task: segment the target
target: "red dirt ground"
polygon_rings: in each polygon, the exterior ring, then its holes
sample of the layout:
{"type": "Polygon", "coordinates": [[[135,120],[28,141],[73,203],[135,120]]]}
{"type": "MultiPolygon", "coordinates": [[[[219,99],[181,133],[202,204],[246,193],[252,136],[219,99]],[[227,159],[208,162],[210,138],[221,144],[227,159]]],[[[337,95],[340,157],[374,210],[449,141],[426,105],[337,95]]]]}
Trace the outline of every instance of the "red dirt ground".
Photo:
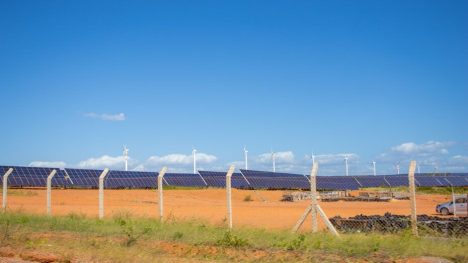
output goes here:
{"type": "MultiPolygon", "coordinates": [[[[262,202],[254,191],[233,189],[233,216],[234,226],[244,226],[281,229],[291,229],[311,201],[289,202],[279,202],[284,191],[256,191],[268,201],[262,202]],[[248,194],[254,200],[250,202],[243,201],[248,194]]],[[[199,189],[195,190],[164,190],[164,204],[165,218],[186,219],[200,219],[215,224],[222,224],[226,214],[226,193],[224,189],[199,189]]],[[[139,216],[158,217],[158,196],[156,190],[105,190],[105,216],[111,216],[117,213],[126,212],[139,216]]],[[[410,205],[408,200],[396,200],[389,202],[350,202],[346,201],[330,202],[319,202],[328,217],[339,215],[345,217],[361,214],[371,215],[376,214],[383,214],[387,212],[406,215],[410,214],[410,205]]],[[[96,217],[98,213],[98,190],[76,190],[52,189],[52,213],[56,215],[65,215],[71,213],[78,213],[96,217]]],[[[18,210],[30,213],[46,214],[46,189],[9,189],[8,204],[8,210],[18,210]]],[[[417,195],[417,208],[418,214],[434,214],[435,204],[448,200],[450,196],[434,195],[417,195]]],[[[311,224],[305,224],[306,230],[311,224]]]]}

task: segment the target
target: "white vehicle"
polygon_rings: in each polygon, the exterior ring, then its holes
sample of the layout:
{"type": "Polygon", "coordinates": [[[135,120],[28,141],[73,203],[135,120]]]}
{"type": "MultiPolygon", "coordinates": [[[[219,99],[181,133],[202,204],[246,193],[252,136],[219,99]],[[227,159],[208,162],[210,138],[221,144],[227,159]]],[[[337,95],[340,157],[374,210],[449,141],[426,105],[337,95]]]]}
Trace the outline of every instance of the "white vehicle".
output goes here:
{"type": "Polygon", "coordinates": [[[467,199],[468,199],[466,195],[458,195],[453,197],[454,200],[449,202],[438,204],[436,207],[436,212],[445,215],[453,214],[456,215],[468,215],[468,208],[467,199]]]}

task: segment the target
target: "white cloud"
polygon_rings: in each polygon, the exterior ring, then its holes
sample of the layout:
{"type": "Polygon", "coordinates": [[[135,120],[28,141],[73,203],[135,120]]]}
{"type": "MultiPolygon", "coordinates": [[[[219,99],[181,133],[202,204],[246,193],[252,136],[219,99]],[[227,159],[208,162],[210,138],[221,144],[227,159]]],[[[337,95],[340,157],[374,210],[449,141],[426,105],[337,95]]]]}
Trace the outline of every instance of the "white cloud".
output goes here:
{"type": "Polygon", "coordinates": [[[131,170],[136,171],[146,171],[145,168],[146,168],[144,164],[139,164],[131,170]]]}
{"type": "Polygon", "coordinates": [[[62,161],[34,161],[30,163],[29,166],[34,167],[41,167],[58,168],[64,168],[66,165],[66,163],[62,161]]]}
{"type": "Polygon", "coordinates": [[[402,154],[410,155],[413,154],[423,155],[436,154],[448,154],[448,148],[454,143],[450,142],[429,141],[421,144],[417,144],[413,142],[402,143],[402,144],[392,147],[391,146],[391,151],[402,154]]]}
{"type": "MultiPolygon", "coordinates": [[[[285,151],[283,152],[276,152],[275,155],[275,159],[276,163],[293,163],[295,159],[295,157],[292,151],[285,151]]],[[[272,153],[264,153],[257,156],[257,162],[262,163],[268,163],[272,162],[272,153]]]]}
{"type": "Polygon", "coordinates": [[[112,157],[112,156],[107,155],[103,155],[103,156],[96,158],[90,158],[86,160],[79,162],[78,166],[81,168],[95,169],[100,168],[105,168],[122,169],[124,166],[125,160],[123,156],[112,157]]]}
{"type": "MultiPolygon", "coordinates": [[[[225,168],[231,166],[229,165],[234,165],[236,169],[244,169],[245,167],[245,162],[243,161],[231,161],[226,164],[226,167],[222,167],[222,169],[227,169],[225,168]]],[[[221,167],[217,167],[218,169],[221,167]]]]}
{"type": "Polygon", "coordinates": [[[458,155],[456,155],[452,157],[449,161],[449,163],[453,164],[466,165],[468,164],[468,156],[458,155]]]}
{"type": "MultiPolygon", "coordinates": [[[[179,154],[168,154],[170,155],[160,156],[152,156],[148,158],[147,163],[151,165],[159,165],[163,164],[168,165],[188,165],[193,163],[193,156],[191,155],[179,154]]],[[[196,156],[197,163],[212,163],[216,161],[217,157],[213,155],[202,153],[197,153],[196,156]]]]}
{"type": "Polygon", "coordinates": [[[100,114],[92,112],[88,113],[87,113],[83,116],[87,117],[107,121],[122,121],[126,120],[126,115],[123,113],[112,114],[104,113],[100,114]]]}

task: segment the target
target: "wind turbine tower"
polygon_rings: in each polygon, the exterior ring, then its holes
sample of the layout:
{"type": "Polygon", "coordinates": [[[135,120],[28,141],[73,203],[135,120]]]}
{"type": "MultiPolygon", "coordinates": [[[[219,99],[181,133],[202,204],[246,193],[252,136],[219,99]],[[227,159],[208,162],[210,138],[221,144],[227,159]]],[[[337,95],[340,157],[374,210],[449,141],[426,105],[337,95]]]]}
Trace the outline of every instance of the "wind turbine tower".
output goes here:
{"type": "Polygon", "coordinates": [[[125,145],[123,148],[123,153],[125,164],[125,171],[128,171],[128,161],[129,157],[128,154],[129,150],[125,145]]]}
{"type": "Polygon", "coordinates": [[[196,158],[196,153],[197,151],[194,147],[192,151],[193,161],[193,173],[195,174],[197,173],[196,158]]]}
{"type": "Polygon", "coordinates": [[[396,165],[397,173],[398,176],[400,173],[400,163],[399,161],[396,165]]]}
{"type": "Polygon", "coordinates": [[[276,172],[276,153],[274,152],[271,153],[272,158],[273,172],[276,172]]]}
{"type": "Polygon", "coordinates": [[[248,170],[248,151],[244,145],[244,152],[245,166],[245,170],[248,170]]]}
{"type": "Polygon", "coordinates": [[[312,160],[312,163],[314,166],[315,162],[315,156],[313,152],[311,156],[312,160]]]}
{"type": "Polygon", "coordinates": [[[349,174],[348,165],[348,159],[349,159],[348,155],[345,155],[344,159],[345,161],[345,168],[346,176],[350,175],[349,174]]]}
{"type": "Polygon", "coordinates": [[[371,162],[373,163],[373,175],[376,176],[376,162],[375,161],[371,162]]]}

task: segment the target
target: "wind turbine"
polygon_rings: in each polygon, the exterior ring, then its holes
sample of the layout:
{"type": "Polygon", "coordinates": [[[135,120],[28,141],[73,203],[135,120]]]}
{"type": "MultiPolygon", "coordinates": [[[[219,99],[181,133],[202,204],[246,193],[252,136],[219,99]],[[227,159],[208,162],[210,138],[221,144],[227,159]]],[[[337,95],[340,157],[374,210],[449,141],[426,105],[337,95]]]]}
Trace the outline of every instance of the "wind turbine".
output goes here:
{"type": "Polygon", "coordinates": [[[374,161],[372,161],[373,165],[373,175],[376,176],[376,162],[374,161]]]}
{"type": "Polygon", "coordinates": [[[245,168],[245,170],[248,170],[248,149],[247,151],[246,147],[245,145],[243,151],[244,149],[245,168]]]}
{"type": "Polygon", "coordinates": [[[129,150],[124,144],[123,149],[123,153],[125,164],[125,171],[128,171],[128,158],[129,160],[128,154],[129,150]]]}
{"type": "Polygon", "coordinates": [[[397,174],[398,176],[400,173],[400,162],[397,162],[395,168],[396,166],[397,174]]]}
{"type": "Polygon", "coordinates": [[[197,151],[194,147],[192,151],[193,161],[193,173],[195,174],[197,173],[196,158],[196,153],[197,151]]]}
{"type": "Polygon", "coordinates": [[[348,165],[348,159],[349,159],[348,155],[345,155],[344,159],[345,161],[345,168],[346,176],[350,175],[349,174],[348,165]]]}
{"type": "Polygon", "coordinates": [[[276,172],[276,153],[272,151],[271,156],[272,158],[273,172],[276,172]]]}

